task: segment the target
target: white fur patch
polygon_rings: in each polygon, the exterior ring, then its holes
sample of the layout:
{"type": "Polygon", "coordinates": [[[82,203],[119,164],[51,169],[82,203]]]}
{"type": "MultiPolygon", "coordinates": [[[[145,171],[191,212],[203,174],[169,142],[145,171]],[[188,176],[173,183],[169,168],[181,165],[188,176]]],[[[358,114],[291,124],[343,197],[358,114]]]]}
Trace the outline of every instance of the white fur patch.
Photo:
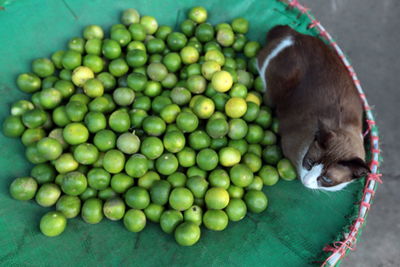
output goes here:
{"type": "Polygon", "coordinates": [[[346,186],[352,182],[352,181],[347,182],[339,184],[335,186],[329,187],[324,187],[319,185],[318,182],[318,178],[322,173],[324,168],[323,164],[314,165],[310,170],[305,169],[302,165],[302,163],[306,153],[306,149],[304,149],[300,156],[300,161],[297,168],[299,173],[300,179],[303,185],[308,188],[329,191],[333,192],[335,191],[339,191],[346,187],[346,186]]]}
{"type": "Polygon", "coordinates": [[[264,91],[268,90],[267,89],[267,86],[265,77],[265,73],[271,60],[274,58],[281,52],[286,48],[294,44],[293,38],[290,36],[285,38],[271,51],[271,52],[265,59],[260,69],[258,60],[257,58],[257,63],[256,65],[264,86],[264,91]]]}

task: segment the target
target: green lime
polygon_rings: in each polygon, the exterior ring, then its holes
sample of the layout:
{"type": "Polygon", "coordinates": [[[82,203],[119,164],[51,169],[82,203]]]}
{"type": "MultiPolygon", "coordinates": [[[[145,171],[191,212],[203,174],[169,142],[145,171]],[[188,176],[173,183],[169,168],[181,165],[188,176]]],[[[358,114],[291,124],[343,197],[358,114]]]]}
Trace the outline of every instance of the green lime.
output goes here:
{"type": "Polygon", "coordinates": [[[102,190],[106,189],[109,185],[110,183],[111,175],[107,171],[102,168],[94,168],[89,171],[87,175],[88,185],[92,188],[98,190],[102,190]]]}
{"type": "Polygon", "coordinates": [[[119,28],[121,29],[117,29],[111,32],[111,39],[116,41],[123,47],[127,45],[131,40],[131,33],[125,28],[119,28]]]}
{"type": "Polygon", "coordinates": [[[149,97],[154,97],[160,95],[162,91],[162,87],[160,82],[154,81],[148,81],[145,86],[144,90],[144,94],[149,97]]]}
{"type": "Polygon", "coordinates": [[[212,50],[207,51],[205,55],[205,61],[213,61],[220,65],[220,66],[224,66],[225,62],[225,57],[222,52],[216,49],[212,49],[212,50]]]}
{"type": "Polygon", "coordinates": [[[143,129],[147,134],[155,136],[159,136],[165,132],[166,126],[165,122],[160,118],[156,116],[149,116],[143,120],[143,129]]]}
{"type": "Polygon", "coordinates": [[[173,32],[169,34],[167,38],[167,44],[170,50],[171,49],[173,51],[177,51],[181,50],[185,46],[187,42],[187,38],[183,33],[177,32],[173,32]]]}
{"type": "Polygon", "coordinates": [[[136,41],[144,41],[146,38],[146,31],[145,27],[141,24],[137,23],[134,23],[129,26],[129,30],[131,34],[133,40],[136,41]]]}
{"type": "Polygon", "coordinates": [[[198,61],[199,57],[199,53],[196,48],[195,48],[191,46],[186,46],[180,51],[180,55],[184,64],[192,64],[198,61]]]}
{"type": "Polygon", "coordinates": [[[263,158],[266,163],[274,165],[277,164],[282,157],[282,152],[279,146],[275,145],[270,145],[272,146],[268,146],[263,150],[262,154],[263,158]]]}
{"type": "Polygon", "coordinates": [[[182,112],[177,116],[176,123],[179,129],[185,133],[186,132],[192,132],[197,129],[198,125],[199,125],[199,121],[198,117],[194,114],[187,112],[182,112]]]}
{"type": "Polygon", "coordinates": [[[72,96],[75,91],[75,87],[73,83],[70,81],[63,80],[59,80],[54,84],[54,88],[58,90],[61,94],[63,99],[64,98],[67,98],[71,96],[72,96]]]}
{"type": "Polygon", "coordinates": [[[63,148],[62,147],[62,146],[56,139],[48,137],[46,137],[37,142],[37,147],[38,151],[42,156],[48,160],[54,160],[58,158],[62,153],[63,148]]]}
{"type": "Polygon", "coordinates": [[[115,147],[116,143],[116,135],[113,131],[106,129],[102,129],[104,130],[101,130],[95,134],[93,141],[97,148],[101,151],[106,151],[115,147]]]}
{"type": "Polygon", "coordinates": [[[172,153],[176,153],[180,151],[184,148],[186,142],[185,137],[182,132],[178,131],[172,131],[165,134],[163,140],[164,146],[166,150],[172,153]]]}
{"type": "Polygon", "coordinates": [[[124,220],[124,224],[127,229],[132,232],[139,232],[143,230],[145,228],[146,224],[146,217],[143,211],[136,209],[130,209],[125,213],[124,220]]]}
{"type": "Polygon", "coordinates": [[[277,134],[279,133],[279,122],[277,118],[273,118],[271,128],[274,133],[277,134]]]}
{"type": "Polygon", "coordinates": [[[10,111],[11,115],[16,116],[20,116],[24,114],[26,112],[30,110],[34,109],[34,107],[33,103],[27,100],[20,100],[12,104],[10,111]]]}
{"type": "Polygon", "coordinates": [[[49,237],[52,237],[60,235],[65,229],[67,225],[67,220],[64,214],[58,211],[50,211],[43,216],[40,221],[40,229],[43,234],[49,237]]]}
{"type": "Polygon", "coordinates": [[[261,47],[261,46],[258,42],[254,41],[249,41],[251,42],[247,42],[244,48],[244,55],[249,58],[254,57],[256,56],[261,47]]]}
{"type": "Polygon", "coordinates": [[[277,164],[277,169],[280,177],[285,180],[290,181],[296,179],[297,175],[295,168],[291,162],[288,159],[284,158],[285,159],[281,159],[277,164]]]}
{"type": "Polygon", "coordinates": [[[191,95],[190,91],[183,87],[174,87],[171,92],[171,96],[170,96],[173,102],[174,103],[180,106],[187,104],[190,100],[191,99],[191,95]]]}
{"type": "Polygon", "coordinates": [[[129,68],[129,67],[125,60],[121,58],[118,58],[111,61],[108,67],[111,74],[116,77],[120,77],[124,75],[128,72],[129,68]]]}
{"type": "Polygon", "coordinates": [[[176,210],[167,210],[163,212],[160,218],[160,225],[162,230],[167,233],[171,234],[175,229],[183,220],[183,216],[181,212],[176,210]]]}
{"type": "Polygon", "coordinates": [[[176,228],[174,236],[177,243],[182,246],[191,246],[198,242],[199,238],[200,240],[201,231],[199,226],[192,222],[185,222],[176,227],[176,228]]]}
{"type": "Polygon", "coordinates": [[[268,130],[266,131],[264,131],[264,136],[261,142],[262,145],[273,145],[277,143],[277,138],[273,131],[268,130]]]}
{"type": "Polygon", "coordinates": [[[235,199],[231,199],[228,205],[225,210],[226,213],[231,221],[238,221],[242,220],[245,216],[247,212],[247,207],[245,203],[242,199],[234,198],[235,199]]]}
{"type": "Polygon", "coordinates": [[[55,52],[51,55],[51,59],[56,68],[61,69],[62,67],[62,59],[65,52],[64,50],[59,50],[55,52]]]}
{"type": "Polygon", "coordinates": [[[219,187],[212,187],[206,192],[205,197],[205,202],[207,206],[207,208],[212,209],[223,209],[228,205],[229,201],[229,195],[226,189],[219,187]]]}
{"type": "Polygon", "coordinates": [[[250,153],[246,153],[243,158],[243,163],[248,167],[250,168],[252,172],[257,172],[262,166],[262,161],[260,157],[253,153],[249,152],[250,153]]]}
{"type": "Polygon", "coordinates": [[[10,186],[9,190],[11,195],[14,199],[21,200],[23,201],[32,199],[35,195],[38,187],[38,185],[35,179],[31,177],[19,177],[14,180],[10,185],[10,186]]]}
{"type": "Polygon", "coordinates": [[[138,178],[144,175],[148,170],[148,165],[147,160],[145,156],[140,154],[133,154],[126,163],[125,168],[126,173],[130,176],[134,178],[138,178]]]}
{"type": "Polygon", "coordinates": [[[119,109],[119,110],[114,111],[109,117],[108,123],[110,128],[116,132],[120,133],[128,131],[131,125],[130,117],[127,111],[123,109],[119,109]]]}
{"type": "Polygon", "coordinates": [[[125,157],[123,153],[118,150],[114,149],[110,149],[112,150],[109,150],[105,153],[103,161],[103,165],[104,169],[110,173],[114,173],[112,174],[118,173],[122,171],[125,165],[125,157]]]}
{"type": "Polygon", "coordinates": [[[255,144],[259,143],[263,140],[264,136],[264,131],[261,127],[261,126],[254,124],[250,124],[248,127],[248,131],[246,137],[246,141],[250,144],[255,144]]]}
{"type": "Polygon", "coordinates": [[[225,112],[229,117],[234,118],[239,118],[243,116],[246,112],[247,108],[247,104],[245,100],[243,98],[233,97],[227,101],[225,105],[225,112]]]}
{"type": "Polygon", "coordinates": [[[220,164],[225,167],[230,167],[235,165],[240,162],[241,158],[241,154],[239,150],[233,147],[223,147],[219,152],[219,154],[220,164]]]}
{"type": "Polygon", "coordinates": [[[235,84],[234,84],[229,92],[230,95],[233,99],[233,97],[242,98],[246,98],[247,94],[247,89],[243,84],[237,83],[235,84]]]}
{"type": "Polygon", "coordinates": [[[156,165],[155,165],[158,172],[163,175],[169,175],[173,173],[177,170],[178,166],[178,161],[175,155],[174,155],[170,153],[165,153],[159,157],[156,161],[156,165]]]}
{"type": "Polygon", "coordinates": [[[214,112],[215,108],[215,105],[213,101],[209,98],[205,97],[200,97],[195,103],[193,107],[193,110],[196,115],[201,119],[207,119],[211,117],[214,112]]]}
{"type": "Polygon", "coordinates": [[[35,199],[38,204],[43,207],[48,207],[52,206],[56,203],[59,198],[61,194],[61,190],[60,189],[56,184],[51,183],[47,183],[42,185],[39,189],[36,194],[35,199]]]}
{"type": "Polygon", "coordinates": [[[208,179],[212,187],[219,187],[224,189],[228,189],[230,185],[230,178],[227,172],[223,169],[215,169],[209,174],[208,179]]]}
{"type": "Polygon", "coordinates": [[[234,19],[231,24],[232,24],[232,28],[235,32],[243,34],[246,34],[248,32],[249,24],[249,23],[245,18],[239,17],[234,19]]]}
{"type": "Polygon", "coordinates": [[[156,159],[161,156],[164,150],[163,142],[158,138],[156,137],[146,137],[142,142],[140,152],[144,155],[149,159],[152,160],[156,159]]]}
{"type": "Polygon", "coordinates": [[[100,112],[96,112],[92,111],[88,113],[87,113],[85,117],[84,121],[88,128],[89,132],[94,133],[98,132],[106,128],[107,122],[106,118],[104,114],[100,112]]]}
{"type": "Polygon", "coordinates": [[[77,169],[79,165],[79,164],[74,158],[71,153],[64,153],[66,154],[62,154],[56,161],[55,159],[55,166],[56,170],[60,173],[65,173],[73,171],[77,169]]]}
{"type": "MultiPolygon", "coordinates": [[[[142,127],[142,123],[143,121],[148,115],[146,111],[141,109],[133,109],[128,113],[130,114],[131,122],[132,127],[137,129],[142,127]]],[[[164,121],[166,120],[163,117],[164,121]]]]}
{"type": "Polygon", "coordinates": [[[136,9],[132,8],[127,8],[129,9],[124,10],[121,16],[121,22],[125,25],[129,25],[134,23],[138,23],[140,20],[140,15],[138,11],[136,9]]]}
{"type": "Polygon", "coordinates": [[[40,184],[46,183],[53,182],[56,176],[56,172],[53,166],[47,163],[42,163],[34,166],[31,171],[31,176],[40,184]]]}
{"type": "Polygon", "coordinates": [[[241,187],[236,186],[234,185],[230,185],[228,189],[228,193],[229,193],[231,199],[234,198],[242,198],[242,197],[244,194],[244,189],[241,187]]]}
{"type": "Polygon", "coordinates": [[[126,49],[128,52],[132,50],[136,50],[135,49],[146,51],[146,47],[144,43],[140,41],[133,41],[129,43],[126,49]]]}
{"type": "Polygon", "coordinates": [[[193,166],[187,169],[187,175],[188,177],[199,176],[203,178],[206,178],[207,176],[207,172],[205,170],[201,169],[197,166],[193,166]]]}
{"type": "Polygon", "coordinates": [[[262,190],[263,186],[263,181],[261,177],[257,176],[255,176],[252,183],[248,186],[247,185],[246,190],[258,190],[258,191],[262,190]]]}
{"type": "MultiPolygon", "coordinates": [[[[127,80],[128,86],[136,92],[139,92],[144,90],[147,82],[147,78],[145,75],[138,73],[132,73],[128,75],[127,80]]],[[[137,97],[135,102],[137,102],[138,98],[137,97]]]]}
{"type": "Polygon", "coordinates": [[[29,73],[23,73],[25,74],[20,74],[17,79],[17,84],[20,90],[27,93],[32,93],[38,91],[41,87],[41,79],[37,76],[35,74],[29,73]]]}
{"type": "Polygon", "coordinates": [[[267,196],[261,191],[255,190],[250,190],[248,191],[247,191],[244,197],[247,207],[251,212],[255,213],[259,213],[263,211],[267,208],[268,202],[267,196]]]}
{"type": "Polygon", "coordinates": [[[162,108],[162,109],[160,113],[160,117],[167,123],[171,123],[175,122],[176,118],[180,112],[181,111],[180,107],[176,104],[169,104],[162,108]]]}
{"type": "Polygon", "coordinates": [[[188,209],[184,212],[184,220],[187,222],[191,222],[199,226],[202,224],[202,220],[203,212],[200,206],[196,205],[194,205],[188,209]]]}
{"type": "Polygon", "coordinates": [[[171,189],[171,185],[168,181],[162,180],[157,180],[159,181],[154,181],[153,185],[151,186],[150,191],[151,201],[156,204],[160,205],[164,205],[168,202],[169,194],[171,189]]]}
{"type": "Polygon", "coordinates": [[[272,122],[272,117],[271,113],[265,110],[260,110],[258,115],[255,121],[256,123],[265,129],[269,128],[272,122]]]}
{"type": "Polygon", "coordinates": [[[204,7],[198,6],[197,7],[193,7],[188,13],[188,18],[195,22],[196,23],[202,23],[206,21],[207,19],[207,11],[204,7]]]}
{"type": "Polygon", "coordinates": [[[106,72],[101,72],[103,73],[98,74],[96,78],[102,82],[105,91],[109,91],[115,87],[116,85],[116,81],[114,77],[110,73],[106,72]]]}
{"type": "Polygon", "coordinates": [[[172,32],[172,28],[170,26],[162,25],[164,26],[160,26],[157,31],[155,35],[155,37],[160,39],[165,40],[170,33],[172,32]]]}
{"type": "Polygon", "coordinates": [[[88,109],[87,105],[79,101],[71,101],[66,105],[65,109],[68,119],[74,122],[78,122],[83,120],[85,116],[88,111],[88,109]]]}
{"type": "Polygon", "coordinates": [[[180,28],[183,33],[188,37],[190,37],[194,35],[195,27],[196,29],[196,24],[193,20],[187,19],[180,24],[180,28]]]}
{"type": "Polygon", "coordinates": [[[198,166],[202,169],[206,171],[209,171],[215,169],[218,164],[219,158],[218,160],[218,155],[214,150],[207,148],[202,150],[197,154],[196,158],[196,162],[198,166]]]}
{"type": "Polygon", "coordinates": [[[111,199],[119,196],[118,195],[115,191],[112,191],[114,190],[110,187],[106,187],[108,188],[99,191],[98,194],[98,198],[102,200],[106,200],[111,199]]]}
{"type": "Polygon", "coordinates": [[[179,165],[183,167],[190,167],[194,165],[195,163],[196,155],[195,151],[191,148],[190,147],[186,147],[181,150],[181,151],[177,153],[177,157],[179,162],[179,165]]]}
{"type": "Polygon", "coordinates": [[[211,139],[207,134],[207,133],[201,130],[196,130],[189,135],[189,143],[190,147],[196,150],[199,150],[210,147],[211,139]]]}
{"type": "Polygon", "coordinates": [[[71,145],[75,145],[83,143],[87,141],[89,137],[89,133],[87,128],[81,123],[74,122],[67,125],[65,127],[63,131],[63,136],[66,142],[71,145]]]}
{"type": "Polygon", "coordinates": [[[82,219],[87,223],[92,224],[96,224],[100,222],[103,218],[103,204],[102,200],[95,198],[89,198],[83,203],[81,213],[82,219]]]}
{"type": "Polygon", "coordinates": [[[44,58],[40,58],[35,60],[32,62],[32,71],[37,75],[42,78],[50,76],[54,73],[55,69],[55,67],[53,63],[50,59],[44,58]]]}
{"type": "Polygon", "coordinates": [[[230,138],[234,140],[238,140],[242,139],[246,136],[248,131],[248,127],[245,121],[241,119],[233,119],[229,121],[229,130],[228,134],[229,138],[230,138]]]}
{"type": "Polygon", "coordinates": [[[131,187],[125,194],[125,201],[128,206],[135,209],[145,209],[150,203],[150,197],[148,192],[146,189],[139,187],[131,187]]]}
{"type": "MultiPolygon", "coordinates": [[[[148,171],[142,176],[138,179],[138,186],[142,187],[148,190],[151,188],[154,183],[155,182],[161,179],[159,174],[157,172],[153,171],[148,171]]],[[[148,169],[154,169],[154,162],[152,161],[147,161],[148,169]]]]}
{"type": "Polygon", "coordinates": [[[224,211],[220,210],[207,210],[204,215],[203,218],[203,222],[206,228],[210,230],[217,231],[221,231],[225,229],[227,227],[228,223],[228,217],[226,213],[224,211]]]}
{"type": "Polygon", "coordinates": [[[82,201],[85,201],[91,198],[95,198],[97,195],[97,190],[93,189],[89,187],[79,196],[82,201]]]}
{"type": "Polygon", "coordinates": [[[154,17],[148,16],[142,16],[140,20],[140,24],[143,25],[146,31],[146,33],[150,35],[155,33],[156,32],[158,28],[158,24],[156,19],[154,17]]]}
{"type": "Polygon", "coordinates": [[[60,104],[62,99],[62,95],[60,91],[54,88],[49,88],[42,90],[39,97],[40,105],[45,109],[52,109],[59,105],[60,104]]]}
{"type": "Polygon", "coordinates": [[[82,57],[80,53],[76,51],[72,50],[67,50],[64,54],[61,61],[62,65],[65,69],[72,70],[80,66],[82,61],[82,57]]]}
{"type": "Polygon", "coordinates": [[[131,187],[133,186],[134,182],[133,178],[123,173],[119,173],[114,175],[113,175],[111,179],[111,188],[117,193],[123,193],[131,187]]]}
{"type": "Polygon", "coordinates": [[[96,147],[92,144],[88,143],[82,143],[84,144],[80,144],[75,148],[74,153],[74,157],[80,164],[89,165],[95,163],[98,158],[99,154],[99,152],[96,147]]]}
{"type": "Polygon", "coordinates": [[[117,41],[108,39],[103,41],[102,52],[105,58],[110,59],[115,59],[121,56],[121,47],[117,41]]]}
{"type": "Polygon", "coordinates": [[[247,108],[246,112],[243,117],[244,120],[248,122],[252,122],[256,120],[257,119],[260,112],[259,106],[253,102],[247,102],[247,108]]]}
{"type": "Polygon", "coordinates": [[[78,216],[80,212],[81,208],[81,200],[76,196],[62,195],[56,204],[56,210],[59,211],[64,214],[65,217],[69,219],[78,216]]]}
{"type": "Polygon", "coordinates": [[[193,205],[193,201],[194,201],[193,195],[189,189],[181,187],[179,187],[173,189],[169,197],[169,205],[174,209],[179,211],[183,211],[188,209],[193,205]]]}
{"type": "Polygon", "coordinates": [[[160,95],[154,98],[152,102],[152,109],[154,113],[159,114],[163,108],[170,104],[172,104],[172,101],[168,96],[160,95]]]}
{"type": "Polygon", "coordinates": [[[96,38],[99,39],[103,39],[104,35],[104,32],[102,28],[98,25],[89,25],[85,27],[83,31],[83,37],[88,40],[96,38]]]}
{"type": "Polygon", "coordinates": [[[186,186],[185,185],[187,179],[186,175],[180,172],[175,172],[167,177],[167,181],[171,184],[173,188],[180,187],[186,186]]]}
{"type": "Polygon", "coordinates": [[[153,39],[148,40],[146,44],[147,52],[150,54],[158,54],[162,53],[165,49],[165,42],[161,39],[157,38],[153,38],[153,39]]]}
{"type": "Polygon", "coordinates": [[[153,222],[158,223],[160,222],[160,218],[164,210],[164,207],[160,205],[152,203],[150,203],[149,206],[144,209],[144,212],[147,218],[148,219],[153,222]]]}
{"type": "Polygon", "coordinates": [[[103,206],[103,212],[106,218],[107,218],[113,221],[119,220],[123,218],[125,214],[125,205],[124,201],[117,197],[118,198],[113,198],[106,200],[103,206]]]}
{"type": "Polygon", "coordinates": [[[209,120],[206,125],[206,130],[207,132],[210,137],[215,138],[219,138],[223,137],[227,134],[229,130],[229,126],[228,122],[224,119],[222,118],[217,119],[209,120]]]}
{"type": "Polygon", "coordinates": [[[193,194],[195,198],[203,198],[205,195],[208,188],[208,183],[206,179],[202,177],[198,176],[192,176],[191,178],[190,176],[186,182],[186,186],[193,194]]]}
{"type": "Polygon", "coordinates": [[[134,49],[136,50],[132,50],[127,53],[126,60],[129,66],[134,67],[134,68],[144,66],[146,63],[148,58],[146,52],[142,50],[134,49]]]}
{"type": "MultiPolygon", "coordinates": [[[[28,128],[36,128],[42,126],[46,121],[48,116],[46,112],[38,108],[36,108],[25,112],[22,116],[22,121],[24,125],[28,128]]],[[[16,116],[11,116],[3,122],[3,131],[5,135],[9,134],[9,136],[13,136],[16,137],[21,135],[23,131],[22,129],[24,129],[20,122],[20,117],[16,116]]]]}
{"type": "Polygon", "coordinates": [[[34,144],[27,146],[26,150],[25,151],[25,155],[29,162],[36,164],[43,163],[47,161],[38,151],[36,143],[32,143],[34,144]]]}
{"type": "Polygon", "coordinates": [[[181,67],[181,63],[182,61],[180,56],[178,53],[172,52],[173,53],[168,53],[167,55],[163,57],[162,62],[165,66],[169,72],[174,72],[178,71],[181,67]]]}
{"type": "Polygon", "coordinates": [[[215,34],[214,28],[211,24],[207,23],[201,23],[196,27],[195,34],[195,35],[199,42],[205,43],[211,41],[214,37],[214,32],[215,34]]]}
{"type": "Polygon", "coordinates": [[[80,66],[76,68],[75,68],[72,73],[72,81],[76,86],[81,87],[84,85],[87,80],[94,78],[94,74],[92,70],[89,68],[85,66],[80,66]]]}
{"type": "Polygon", "coordinates": [[[118,137],[117,142],[117,148],[121,151],[126,154],[133,154],[137,152],[139,150],[140,146],[140,141],[139,137],[132,133],[126,132],[128,133],[124,133],[118,137]]]}
{"type": "Polygon", "coordinates": [[[84,52],[84,48],[85,40],[83,38],[77,37],[75,37],[71,39],[70,40],[68,43],[68,47],[69,49],[77,52],[81,54],[84,52]]]}
{"type": "Polygon", "coordinates": [[[70,120],[68,117],[65,106],[60,106],[53,110],[52,117],[54,123],[58,126],[63,127],[72,122],[70,120]]]}
{"type": "Polygon", "coordinates": [[[59,77],[64,80],[71,81],[72,81],[72,71],[68,69],[62,69],[59,73],[59,77]]]}
{"type": "Polygon", "coordinates": [[[224,92],[228,91],[231,87],[233,82],[232,77],[230,73],[226,71],[218,71],[214,73],[212,77],[212,85],[215,89],[216,91],[220,92],[224,92]]]}
{"type": "Polygon", "coordinates": [[[63,178],[61,184],[61,188],[64,193],[69,195],[76,196],[82,193],[86,190],[87,184],[87,180],[85,176],[85,175],[80,172],[76,171],[75,171],[67,173],[63,178]]]}
{"type": "Polygon", "coordinates": [[[221,71],[221,67],[217,62],[213,61],[206,61],[206,62],[202,64],[202,66],[201,70],[202,74],[207,80],[211,80],[215,72],[221,71]]]}
{"type": "MultiPolygon", "coordinates": [[[[6,118],[3,122],[2,129],[4,135],[8,137],[15,137],[13,138],[19,137],[24,134],[25,130],[25,127],[23,121],[22,121],[20,116],[16,116],[12,115],[6,118]]],[[[27,125],[32,125],[32,121],[27,125]]],[[[31,117],[35,120],[36,118],[31,117]]]]}
{"type": "Polygon", "coordinates": [[[235,36],[232,30],[228,29],[221,29],[217,31],[217,35],[216,38],[217,42],[223,46],[223,47],[227,47],[231,46],[234,42],[235,40],[235,36]]]}
{"type": "Polygon", "coordinates": [[[230,175],[232,183],[237,186],[242,187],[246,187],[252,183],[254,176],[250,168],[243,164],[237,164],[230,169],[230,175]]]}
{"type": "Polygon", "coordinates": [[[104,87],[101,81],[93,78],[94,79],[91,79],[87,80],[83,86],[83,89],[86,95],[93,98],[98,97],[103,95],[104,91],[104,87]]]}

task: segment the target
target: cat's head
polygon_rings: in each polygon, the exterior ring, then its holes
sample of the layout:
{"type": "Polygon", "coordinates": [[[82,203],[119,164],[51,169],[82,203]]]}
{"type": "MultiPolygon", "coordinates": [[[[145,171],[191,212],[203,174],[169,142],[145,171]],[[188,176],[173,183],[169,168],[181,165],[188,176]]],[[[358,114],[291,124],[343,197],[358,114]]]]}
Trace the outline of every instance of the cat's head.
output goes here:
{"type": "Polygon", "coordinates": [[[315,135],[315,137],[303,159],[302,166],[299,171],[301,180],[306,187],[314,189],[321,189],[329,191],[337,191],[342,189],[351,182],[368,174],[370,170],[364,159],[365,152],[361,138],[360,133],[355,133],[340,129],[332,129],[319,120],[318,125],[318,130],[315,135]]]}

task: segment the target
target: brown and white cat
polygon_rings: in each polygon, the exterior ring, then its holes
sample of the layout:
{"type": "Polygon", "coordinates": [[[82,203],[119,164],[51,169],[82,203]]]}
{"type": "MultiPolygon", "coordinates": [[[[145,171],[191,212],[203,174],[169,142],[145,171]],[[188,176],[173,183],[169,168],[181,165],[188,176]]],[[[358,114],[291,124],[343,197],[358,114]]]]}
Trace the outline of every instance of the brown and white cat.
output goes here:
{"type": "Polygon", "coordinates": [[[332,191],[337,191],[342,189],[353,180],[364,176],[370,171],[365,161],[365,153],[362,134],[362,122],[363,112],[362,103],[352,80],[346,68],[336,53],[318,38],[299,33],[287,26],[275,26],[267,35],[266,45],[259,53],[257,59],[257,66],[266,90],[265,97],[266,102],[276,108],[277,116],[280,122],[280,132],[283,152],[295,165],[302,183],[308,188],[332,191]]]}

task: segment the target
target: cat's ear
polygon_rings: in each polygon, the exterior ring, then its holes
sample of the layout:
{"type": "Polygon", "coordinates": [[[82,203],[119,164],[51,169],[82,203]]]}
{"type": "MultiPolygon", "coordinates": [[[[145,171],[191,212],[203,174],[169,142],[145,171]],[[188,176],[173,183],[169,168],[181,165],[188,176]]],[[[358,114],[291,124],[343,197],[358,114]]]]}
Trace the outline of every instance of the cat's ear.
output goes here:
{"type": "Polygon", "coordinates": [[[357,157],[352,159],[344,161],[340,161],[339,164],[340,164],[349,168],[350,168],[351,171],[354,179],[360,178],[366,176],[369,172],[370,174],[370,169],[366,162],[360,158],[357,157]]]}
{"type": "Polygon", "coordinates": [[[315,136],[316,141],[317,141],[321,148],[326,149],[328,146],[328,142],[334,137],[335,133],[330,129],[328,125],[321,120],[318,120],[317,130],[315,136]]]}

